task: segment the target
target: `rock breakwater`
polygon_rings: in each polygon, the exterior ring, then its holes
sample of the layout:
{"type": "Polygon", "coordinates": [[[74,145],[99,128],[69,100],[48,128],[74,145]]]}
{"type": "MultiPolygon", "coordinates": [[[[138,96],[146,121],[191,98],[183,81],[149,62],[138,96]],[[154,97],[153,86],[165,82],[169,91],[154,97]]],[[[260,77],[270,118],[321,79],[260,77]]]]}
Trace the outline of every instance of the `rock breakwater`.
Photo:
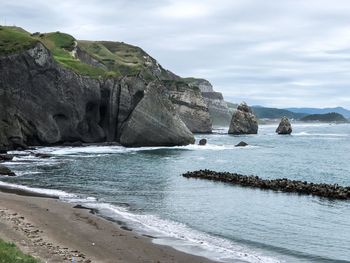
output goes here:
{"type": "Polygon", "coordinates": [[[283,192],[294,193],[324,197],[332,199],[350,199],[350,187],[344,187],[337,184],[320,184],[303,181],[291,180],[286,178],[278,179],[263,179],[257,176],[248,176],[235,173],[223,172],[217,172],[205,169],[206,170],[202,170],[184,173],[183,176],[187,178],[192,178],[203,179],[228,183],[245,187],[249,187],[283,192]]]}

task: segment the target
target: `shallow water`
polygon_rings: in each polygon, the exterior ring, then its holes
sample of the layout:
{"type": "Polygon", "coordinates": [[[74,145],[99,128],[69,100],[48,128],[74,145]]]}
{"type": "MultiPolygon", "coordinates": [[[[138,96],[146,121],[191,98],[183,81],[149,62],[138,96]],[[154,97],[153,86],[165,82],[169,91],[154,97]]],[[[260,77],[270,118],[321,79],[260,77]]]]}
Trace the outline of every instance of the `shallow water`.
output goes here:
{"type": "Polygon", "coordinates": [[[238,187],[215,182],[184,178],[180,175],[186,171],[206,168],[215,170],[257,175],[263,178],[286,178],[319,183],[335,183],[346,186],[350,186],[350,125],[308,124],[295,124],[293,136],[279,136],[274,133],[275,125],[261,125],[258,135],[242,136],[225,135],[226,129],[217,130],[213,135],[197,135],[197,139],[208,138],[208,146],[128,148],[118,147],[100,147],[96,146],[76,148],[65,147],[43,148],[39,152],[50,152],[56,157],[48,159],[41,159],[25,156],[15,158],[15,162],[7,164],[21,176],[14,178],[2,178],[3,182],[44,189],[55,189],[62,199],[71,202],[83,203],[88,206],[98,208],[102,215],[125,222],[137,231],[157,237],[154,242],[162,244],[170,244],[181,250],[229,262],[350,262],[350,201],[334,201],[323,198],[238,187]],[[243,148],[233,147],[241,140],[246,141],[250,146],[243,148]]]}

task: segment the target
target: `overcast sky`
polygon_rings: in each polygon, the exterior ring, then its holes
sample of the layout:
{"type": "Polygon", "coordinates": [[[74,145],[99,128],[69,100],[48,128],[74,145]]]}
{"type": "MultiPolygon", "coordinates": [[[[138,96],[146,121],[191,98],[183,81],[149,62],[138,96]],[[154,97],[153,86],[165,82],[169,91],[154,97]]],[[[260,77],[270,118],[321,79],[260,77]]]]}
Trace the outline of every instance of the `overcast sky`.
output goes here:
{"type": "Polygon", "coordinates": [[[166,0],[84,0],[57,1],[39,0],[19,1],[0,1],[0,23],[10,25],[16,24],[32,32],[60,31],[69,33],[79,39],[124,41],[141,47],[166,68],[182,76],[190,76],[206,78],[213,84],[215,89],[222,92],[227,100],[237,102],[244,100],[251,104],[278,107],[301,106],[323,107],[336,106],[350,107],[350,1],[346,0],[166,0]]]}

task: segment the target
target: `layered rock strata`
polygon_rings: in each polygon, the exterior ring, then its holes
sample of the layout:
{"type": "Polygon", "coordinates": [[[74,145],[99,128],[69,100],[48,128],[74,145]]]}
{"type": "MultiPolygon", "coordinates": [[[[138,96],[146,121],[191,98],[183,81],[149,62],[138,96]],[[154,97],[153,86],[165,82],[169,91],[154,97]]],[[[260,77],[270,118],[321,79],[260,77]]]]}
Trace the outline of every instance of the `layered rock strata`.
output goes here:
{"type": "Polygon", "coordinates": [[[137,134],[138,138],[134,145],[130,140],[122,140],[127,146],[160,145],[182,145],[195,142],[193,136],[174,109],[169,108],[170,102],[162,84],[156,81],[151,84],[139,76],[101,79],[83,76],[63,67],[54,60],[49,50],[39,42],[33,48],[13,54],[0,57],[0,147],[9,149],[27,145],[51,145],[79,141],[87,143],[109,141],[115,141],[119,142],[125,131],[130,136],[137,134]],[[136,119],[142,120],[136,128],[131,124],[136,119]],[[152,142],[149,137],[150,133],[155,135],[152,142]],[[165,114],[155,114],[155,109],[165,114]],[[150,91],[149,84],[154,88],[150,91]],[[169,131],[173,131],[169,136],[169,131]]]}
{"type": "Polygon", "coordinates": [[[258,124],[257,120],[250,107],[244,102],[238,106],[236,111],[233,114],[230,125],[228,133],[231,134],[237,135],[246,134],[257,134],[258,130],[258,124]]]}

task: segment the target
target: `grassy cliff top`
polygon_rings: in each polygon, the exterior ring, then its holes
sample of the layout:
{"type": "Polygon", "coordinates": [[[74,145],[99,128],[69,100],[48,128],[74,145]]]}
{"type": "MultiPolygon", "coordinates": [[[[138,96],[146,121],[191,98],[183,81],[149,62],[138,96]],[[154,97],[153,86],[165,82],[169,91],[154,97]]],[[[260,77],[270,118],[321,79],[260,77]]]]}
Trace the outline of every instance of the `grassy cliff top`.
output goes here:
{"type": "Polygon", "coordinates": [[[30,36],[30,33],[27,32],[21,28],[15,27],[8,27],[0,26],[0,56],[12,54],[21,51],[28,49],[34,46],[38,41],[30,36]]]}
{"type": "MultiPolygon", "coordinates": [[[[19,27],[0,26],[0,56],[12,54],[28,49],[40,42],[50,50],[55,60],[63,66],[80,74],[96,78],[105,77],[114,77],[127,76],[141,74],[145,80],[150,81],[157,78],[164,80],[185,82],[187,81],[164,69],[155,60],[139,47],[120,42],[77,40],[71,35],[60,32],[43,33],[37,32],[32,34],[19,27]]],[[[176,83],[178,87],[183,83],[176,83]]]]}

